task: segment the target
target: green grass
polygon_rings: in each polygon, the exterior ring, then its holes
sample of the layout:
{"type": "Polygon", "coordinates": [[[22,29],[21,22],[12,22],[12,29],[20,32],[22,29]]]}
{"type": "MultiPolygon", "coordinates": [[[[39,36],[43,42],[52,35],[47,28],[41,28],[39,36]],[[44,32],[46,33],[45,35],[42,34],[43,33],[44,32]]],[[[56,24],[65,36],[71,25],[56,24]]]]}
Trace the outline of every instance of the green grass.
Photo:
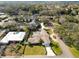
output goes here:
{"type": "Polygon", "coordinates": [[[62,51],[57,42],[52,41],[51,44],[52,49],[55,53],[57,55],[61,55],[62,53],[62,51]]]}
{"type": "Polygon", "coordinates": [[[52,30],[50,29],[44,29],[49,33],[47,34],[52,34],[52,30]]]}
{"type": "Polygon", "coordinates": [[[46,53],[45,48],[42,46],[31,46],[27,45],[25,49],[25,51],[24,55],[45,55],[46,53]]]}
{"type": "Polygon", "coordinates": [[[74,57],[79,58],[79,50],[78,50],[73,46],[68,48],[70,49],[70,50],[74,56],[74,57]]]}

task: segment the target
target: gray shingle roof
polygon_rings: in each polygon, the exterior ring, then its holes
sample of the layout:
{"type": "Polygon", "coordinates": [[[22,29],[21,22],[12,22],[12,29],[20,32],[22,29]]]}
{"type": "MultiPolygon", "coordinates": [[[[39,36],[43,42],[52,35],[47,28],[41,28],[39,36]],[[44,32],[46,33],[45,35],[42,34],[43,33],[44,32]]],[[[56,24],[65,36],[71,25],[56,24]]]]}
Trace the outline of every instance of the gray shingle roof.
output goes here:
{"type": "Polygon", "coordinates": [[[32,36],[32,37],[29,38],[28,41],[29,42],[32,44],[35,43],[41,43],[40,40],[41,40],[45,43],[51,44],[50,43],[50,41],[48,33],[44,30],[39,31],[35,32],[34,32],[32,36]]]}

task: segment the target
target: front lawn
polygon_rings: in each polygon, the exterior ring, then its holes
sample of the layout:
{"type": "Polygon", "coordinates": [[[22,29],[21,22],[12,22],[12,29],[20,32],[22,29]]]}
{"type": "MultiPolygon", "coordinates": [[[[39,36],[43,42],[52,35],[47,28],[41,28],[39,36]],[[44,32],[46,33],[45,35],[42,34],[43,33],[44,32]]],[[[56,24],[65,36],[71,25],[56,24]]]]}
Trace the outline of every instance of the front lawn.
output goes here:
{"type": "Polygon", "coordinates": [[[45,47],[41,46],[35,46],[37,45],[33,46],[26,45],[26,46],[25,50],[24,55],[45,55],[46,54],[45,47]]]}
{"type": "Polygon", "coordinates": [[[62,53],[62,51],[57,42],[52,41],[51,44],[52,49],[56,55],[61,55],[62,53]]]}
{"type": "Polygon", "coordinates": [[[76,49],[76,48],[72,46],[73,47],[69,47],[70,50],[74,56],[75,57],[79,58],[79,50],[76,49]]]}

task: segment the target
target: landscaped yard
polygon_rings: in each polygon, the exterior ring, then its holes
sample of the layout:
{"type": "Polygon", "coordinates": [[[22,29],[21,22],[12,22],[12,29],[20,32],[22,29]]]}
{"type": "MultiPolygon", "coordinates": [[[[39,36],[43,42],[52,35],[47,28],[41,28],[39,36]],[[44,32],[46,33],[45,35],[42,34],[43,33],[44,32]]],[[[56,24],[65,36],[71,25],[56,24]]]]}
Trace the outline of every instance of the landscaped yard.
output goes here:
{"type": "Polygon", "coordinates": [[[26,45],[25,51],[24,55],[45,55],[46,53],[45,48],[42,46],[32,46],[26,45]]]}
{"type": "Polygon", "coordinates": [[[50,29],[44,29],[49,33],[47,34],[52,34],[52,30],[50,29]]]}
{"type": "Polygon", "coordinates": [[[24,46],[22,44],[21,47],[18,51],[19,53],[23,54],[24,46]]]}
{"type": "Polygon", "coordinates": [[[79,50],[76,49],[76,48],[72,46],[73,47],[69,47],[70,50],[74,56],[75,57],[79,58],[79,50]]]}
{"type": "Polygon", "coordinates": [[[58,55],[62,54],[62,51],[57,42],[52,41],[51,44],[52,50],[56,53],[54,54],[58,55]]]}
{"type": "Polygon", "coordinates": [[[4,52],[4,55],[7,56],[15,56],[16,54],[15,49],[16,45],[8,45],[4,52]]]}

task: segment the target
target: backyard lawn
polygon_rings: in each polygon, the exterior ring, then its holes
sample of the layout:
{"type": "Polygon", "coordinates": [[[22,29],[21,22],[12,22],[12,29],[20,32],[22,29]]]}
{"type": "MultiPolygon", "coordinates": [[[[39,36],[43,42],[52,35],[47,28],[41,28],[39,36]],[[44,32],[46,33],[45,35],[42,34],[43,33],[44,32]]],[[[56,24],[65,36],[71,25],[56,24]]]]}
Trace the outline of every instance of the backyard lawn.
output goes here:
{"type": "Polygon", "coordinates": [[[73,47],[69,47],[70,50],[74,56],[75,57],[79,58],[79,50],[76,49],[76,48],[72,46],[73,47]]]}
{"type": "Polygon", "coordinates": [[[25,51],[24,55],[45,55],[46,53],[45,48],[42,46],[31,46],[27,45],[25,49],[25,51]]]}

